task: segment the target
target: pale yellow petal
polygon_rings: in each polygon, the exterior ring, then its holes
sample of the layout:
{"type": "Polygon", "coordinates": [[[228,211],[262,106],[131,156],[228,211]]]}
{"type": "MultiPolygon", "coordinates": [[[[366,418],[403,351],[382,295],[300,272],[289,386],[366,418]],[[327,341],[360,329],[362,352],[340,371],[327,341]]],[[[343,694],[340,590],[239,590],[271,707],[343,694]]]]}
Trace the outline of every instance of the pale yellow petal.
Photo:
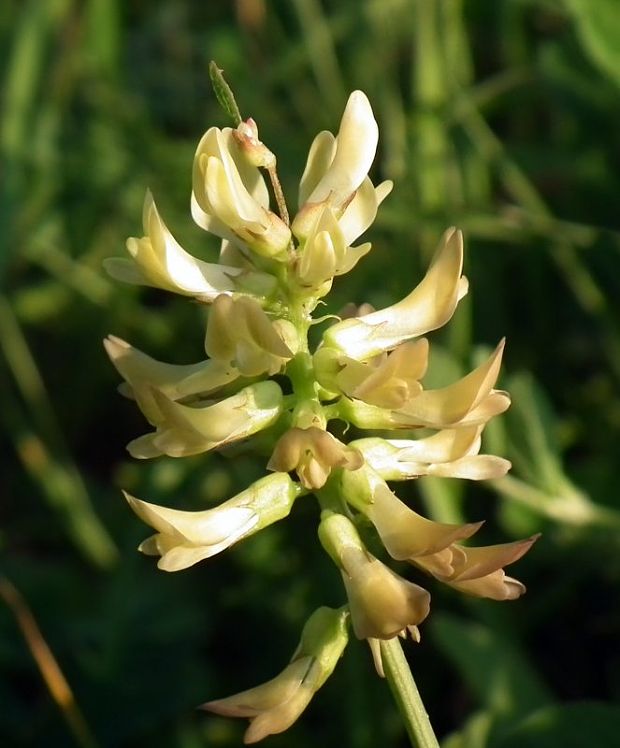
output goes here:
{"type": "Polygon", "coordinates": [[[276,677],[258,686],[226,698],[211,701],[204,704],[200,708],[225,716],[253,718],[265,710],[270,710],[290,700],[298,690],[306,677],[312,664],[313,657],[306,656],[292,662],[276,677]]]}
{"type": "Polygon", "coordinates": [[[122,258],[112,257],[103,260],[103,268],[112,278],[119,281],[136,285],[151,285],[147,276],[134,261],[127,258],[122,258]]]}
{"type": "Polygon", "coordinates": [[[282,391],[274,381],[265,381],[245,388],[235,395],[205,407],[192,407],[173,401],[157,390],[152,390],[153,397],[161,414],[161,420],[156,433],[133,441],[127,446],[131,454],[137,457],[151,457],[161,453],[176,457],[192,455],[220,447],[233,441],[250,436],[272,424],[281,413],[282,391]]]}
{"type": "Polygon", "coordinates": [[[447,547],[457,540],[470,537],[479,529],[482,523],[473,523],[458,525],[435,522],[416,513],[399,500],[387,487],[379,485],[375,489],[372,503],[366,508],[366,513],[375,526],[389,554],[397,560],[407,560],[414,557],[434,553],[447,547]]]}
{"type": "Polygon", "coordinates": [[[237,233],[240,228],[258,234],[263,233],[267,227],[266,210],[251,198],[243,186],[236,171],[227,171],[222,161],[218,158],[212,156],[207,159],[205,185],[209,202],[216,216],[237,233]]]}
{"type": "Polygon", "coordinates": [[[354,91],[349,98],[340,125],[336,141],[336,151],[329,167],[306,200],[312,204],[328,199],[333,200],[336,205],[348,199],[360,185],[366,176],[374,159],[378,140],[378,127],[373,115],[371,106],[365,94],[360,91],[354,91]]]}
{"type": "Polygon", "coordinates": [[[290,699],[283,702],[277,707],[269,711],[263,711],[252,721],[244,736],[244,744],[250,744],[255,743],[270,735],[281,733],[290,727],[298,718],[308,705],[314,694],[314,690],[302,683],[290,699]]]}
{"type": "Polygon", "coordinates": [[[336,138],[330,131],[321,131],[314,139],[310,147],[305,168],[300,181],[298,200],[298,206],[300,207],[307,201],[309,196],[326,173],[333,160],[336,149],[336,138]]]}
{"type": "Polygon", "coordinates": [[[426,275],[419,285],[404,299],[392,306],[355,319],[344,320],[325,331],[324,338],[326,344],[338,348],[358,360],[365,360],[378,353],[394,348],[401,343],[440,327],[450,319],[458,301],[463,257],[462,234],[455,229],[449,229],[443,236],[434,259],[426,275]]]}
{"type": "Polygon", "coordinates": [[[458,569],[457,581],[464,581],[487,575],[505,566],[512,564],[524,556],[538,539],[541,534],[537,534],[529,538],[497,545],[477,547],[466,546],[462,549],[465,556],[458,569]]]}
{"type": "Polygon", "coordinates": [[[201,511],[184,511],[156,505],[137,499],[128,494],[124,495],[135,513],[146,523],[163,534],[181,536],[194,545],[216,545],[232,537],[237,538],[251,530],[258,521],[258,516],[252,508],[225,504],[212,509],[201,511]]]}
{"type": "Polygon", "coordinates": [[[370,638],[387,639],[397,635],[408,626],[421,623],[428,615],[430,608],[430,594],[419,586],[404,579],[369,554],[361,554],[350,548],[343,553],[342,561],[344,569],[342,575],[349,601],[353,630],[358,639],[370,638]]]}
{"type": "Polygon", "coordinates": [[[477,453],[479,449],[481,428],[478,426],[455,429],[443,429],[431,436],[415,440],[387,440],[390,445],[399,449],[399,458],[402,462],[413,461],[435,463],[451,462],[462,457],[477,453]]]}
{"type": "MultiPolygon", "coordinates": [[[[235,369],[213,360],[203,361],[195,364],[183,365],[169,364],[156,360],[117,337],[110,335],[104,341],[104,347],[116,369],[130,385],[138,387],[147,384],[160,390],[174,400],[200,393],[208,393],[216,390],[235,380],[240,375],[235,369]]],[[[153,423],[148,413],[144,413],[149,419],[153,423]]]]}
{"type": "Polygon", "coordinates": [[[498,456],[488,455],[474,455],[451,462],[429,465],[425,474],[441,477],[447,477],[471,480],[490,480],[502,477],[511,469],[511,463],[507,460],[498,456]]]}
{"type": "Polygon", "coordinates": [[[385,181],[375,188],[370,179],[366,177],[357,190],[354,197],[344,211],[343,215],[339,219],[339,225],[347,245],[351,244],[368,229],[376,218],[378,208],[380,204],[390,192],[393,186],[391,181],[385,181]]]}
{"type": "Polygon", "coordinates": [[[234,541],[226,541],[210,546],[197,546],[190,544],[176,544],[167,551],[163,553],[156,566],[162,571],[171,572],[181,571],[217,554],[229,547],[234,541]]]}
{"type": "Polygon", "coordinates": [[[498,377],[504,345],[503,339],[488,360],[464,377],[451,385],[435,390],[426,390],[409,402],[400,412],[422,425],[442,427],[459,423],[488,397],[498,377]]]}
{"type": "Polygon", "coordinates": [[[343,258],[337,265],[335,275],[339,276],[347,273],[354,268],[359,261],[370,252],[372,245],[369,241],[357,246],[350,246],[346,248],[343,258]]]}
{"type": "Polygon", "coordinates": [[[504,571],[500,569],[484,577],[466,581],[448,581],[445,583],[463,593],[477,597],[481,597],[500,601],[513,600],[518,598],[526,592],[525,586],[519,581],[505,575],[504,571]]]}

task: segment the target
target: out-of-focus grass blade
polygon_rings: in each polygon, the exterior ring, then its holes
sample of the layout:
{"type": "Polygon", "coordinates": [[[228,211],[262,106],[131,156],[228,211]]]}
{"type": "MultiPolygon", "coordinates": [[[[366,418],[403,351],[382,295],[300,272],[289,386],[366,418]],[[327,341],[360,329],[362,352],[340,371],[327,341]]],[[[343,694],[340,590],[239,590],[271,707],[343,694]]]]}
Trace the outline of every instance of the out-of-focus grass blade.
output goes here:
{"type": "Polygon", "coordinates": [[[450,615],[435,613],[431,626],[433,639],[447,658],[453,663],[478,703],[493,715],[496,724],[506,721],[511,721],[524,715],[540,705],[552,703],[554,699],[550,691],[528,660],[526,655],[515,642],[503,637],[496,631],[483,625],[467,621],[450,615]]]}
{"type": "Polygon", "coordinates": [[[43,268],[62,285],[70,288],[93,304],[105,306],[111,297],[112,287],[108,278],[101,271],[90,266],[85,256],[75,259],[61,249],[63,242],[63,232],[60,216],[52,214],[33,232],[23,254],[27,259],[43,268]]]}
{"type": "MultiPolygon", "coordinates": [[[[494,165],[507,190],[523,209],[542,220],[553,222],[553,216],[540,194],[518,165],[509,157],[503,144],[471,101],[464,97],[460,105],[461,121],[472,142],[488,161],[490,165],[494,165]]],[[[610,312],[608,300],[571,242],[558,238],[549,227],[548,238],[551,242],[549,253],[581,307],[600,323],[605,342],[603,350],[614,370],[616,376],[620,378],[620,344],[610,312]]]]}
{"type": "Polygon", "coordinates": [[[28,139],[35,121],[34,110],[39,94],[40,80],[44,66],[48,39],[58,20],[64,16],[72,6],[72,0],[53,0],[43,3],[31,0],[22,4],[4,78],[2,82],[3,104],[0,120],[0,153],[3,163],[3,174],[0,183],[0,225],[4,228],[0,234],[0,278],[14,251],[13,233],[12,228],[15,216],[19,215],[18,195],[21,187],[23,162],[30,146],[28,139]]]}
{"type": "Polygon", "coordinates": [[[108,533],[94,512],[85,484],[67,449],[42,379],[24,336],[6,298],[0,295],[0,347],[29,413],[28,418],[10,396],[7,385],[3,383],[5,405],[3,414],[14,442],[16,450],[24,465],[52,506],[61,513],[73,541],[89,560],[99,566],[106,567],[113,563],[117,555],[116,548],[108,533]]]}
{"type": "Polygon", "coordinates": [[[308,52],[308,57],[316,78],[322,97],[330,110],[335,113],[340,111],[345,100],[347,87],[345,85],[336,53],[330,22],[317,0],[292,0],[299,19],[308,52]]]}
{"type": "Polygon", "coordinates": [[[117,75],[120,58],[121,29],[120,24],[120,13],[117,0],[90,0],[87,7],[87,31],[88,35],[85,47],[91,66],[97,69],[99,73],[110,79],[117,75]]]}
{"type": "Polygon", "coordinates": [[[586,53],[594,64],[620,87],[620,15],[617,0],[568,0],[564,1],[575,22],[577,34],[586,53]]]}
{"type": "Polygon", "coordinates": [[[485,710],[476,713],[466,721],[462,729],[451,734],[441,742],[441,748],[488,748],[488,741],[492,726],[493,718],[490,712],[485,710]]]}
{"type": "Polygon", "coordinates": [[[497,742],[493,742],[493,748],[558,748],[581,748],[585,746],[610,747],[618,743],[618,727],[620,723],[620,707],[616,704],[590,701],[549,706],[538,709],[519,723],[516,727],[497,742]]]}
{"type": "MultiPolygon", "coordinates": [[[[569,479],[564,470],[556,436],[555,420],[549,401],[530,374],[520,374],[511,377],[508,387],[513,399],[511,408],[504,417],[505,431],[508,441],[506,455],[513,463],[513,474],[492,482],[493,487],[503,496],[557,522],[574,525],[594,525],[620,528],[620,513],[612,509],[595,503],[569,479]]],[[[491,440],[494,433],[490,430],[491,440]]]]}

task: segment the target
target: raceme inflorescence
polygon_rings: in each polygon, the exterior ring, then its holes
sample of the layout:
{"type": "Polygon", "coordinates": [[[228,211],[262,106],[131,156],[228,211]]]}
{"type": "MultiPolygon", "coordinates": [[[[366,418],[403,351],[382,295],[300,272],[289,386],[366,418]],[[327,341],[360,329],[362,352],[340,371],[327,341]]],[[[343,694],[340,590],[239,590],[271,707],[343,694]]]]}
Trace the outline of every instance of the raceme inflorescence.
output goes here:
{"type": "Polygon", "coordinates": [[[201,454],[261,435],[261,446],[271,445],[265,476],[217,507],[198,512],[161,507],[126,494],[132,510],[156,531],[139,546],[143,553],[159,557],[158,568],[177,572],[211,556],[288,515],[295,502],[312,493],[320,503],[319,541],[341,574],[348,603],[339,609],[321,607],[309,617],[291,661],[277,677],[251,690],[203,705],[212,712],[251,719],[244,739],[249,743],[290,727],[334,669],[347,643],[349,629],[370,645],[379,675],[384,674],[380,643],[408,633],[419,641],[419,626],[429,614],[430,595],[423,587],[402,577],[369,551],[364,540],[374,528],[389,558],[406,563],[466,594],[498,600],[517,599],[526,588],[502,570],[525,554],[536,538],[486,547],[466,544],[483,523],[447,524],[426,519],[401,501],[388,484],[428,475],[475,480],[501,477],[511,466],[505,459],[480,453],[482,429],[489,420],[509,408],[508,394],[496,388],[504,342],[480,365],[458,381],[437,390],[423,386],[429,355],[427,334],[448,322],[469,286],[462,273],[463,238],[454,227],[444,232],[426,275],[406,297],[385,309],[359,308],[339,318],[311,316],[338,276],[349,272],[371,249],[370,243],[354,244],[371,224],[393,185],[388,180],[374,186],[368,175],[378,143],[378,128],[368,98],[359,90],[350,95],[336,136],[324,130],[313,140],[299,187],[298,211],[290,222],[277,177],[275,157],[259,139],[256,122],[238,118],[236,128],[210,128],[199,142],[194,161],[191,213],[198,226],[221,239],[219,262],[206,262],[187,253],[168,230],[149,192],[143,210],[144,236],[127,240],[128,258],[110,258],[105,269],[121,281],[164,289],[210,305],[205,341],[206,360],[190,365],[163,364],[112,335],[104,341],[107,352],[124,381],[122,392],[135,400],[152,428],[127,446],[134,458],[177,457],[201,454]],[[330,424],[339,421],[371,434],[346,443],[328,430],[330,424]],[[319,323],[325,330],[315,348],[309,347],[308,330],[319,323]],[[269,190],[262,169],[269,174],[279,211],[271,211],[269,190]],[[372,435],[393,430],[394,439],[372,435]]]}

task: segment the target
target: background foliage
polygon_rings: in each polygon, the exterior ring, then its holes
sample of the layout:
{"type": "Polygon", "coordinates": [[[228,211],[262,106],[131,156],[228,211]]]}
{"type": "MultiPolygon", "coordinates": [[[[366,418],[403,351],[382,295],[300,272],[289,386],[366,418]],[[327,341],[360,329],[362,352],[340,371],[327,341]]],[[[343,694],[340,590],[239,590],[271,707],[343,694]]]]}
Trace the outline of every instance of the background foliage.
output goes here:
{"type": "MultiPolygon", "coordinates": [[[[514,573],[530,587],[522,600],[505,604],[471,600],[433,587],[433,609],[419,646],[408,645],[412,666],[444,748],[613,745],[618,735],[620,682],[620,579],[618,433],[620,422],[619,189],[620,23],[615,0],[291,0],[203,3],[173,0],[9,0],[0,5],[1,144],[0,219],[0,573],[0,744],[8,746],[68,746],[75,740],[44,684],[15,617],[14,587],[27,602],[75,694],[91,735],[81,745],[190,748],[239,746],[243,725],[194,711],[196,704],[262,682],[280,670],[292,652],[305,617],[319,604],[341,605],[340,579],[316,547],[316,506],[301,501],[290,520],[187,572],[167,576],[134,551],[146,530],[121,501],[119,487],[157,503],[195,509],[220,501],[263,473],[262,463],[242,454],[135,463],[123,446],[145,428],[139,412],[115,394],[117,376],[103,355],[101,338],[111,331],[165,361],[192,362],[201,357],[204,316],[197,304],[114,284],[100,271],[103,257],[122,254],[125,237],[139,233],[143,192],[150,185],[169,225],[189,250],[209,257],[216,245],[190,224],[188,205],[193,149],[206,126],[226,123],[209,89],[207,63],[215,58],[236,90],[243,114],[258,119],[262,137],[278,154],[280,174],[292,202],[310,140],[319,128],[336,129],[349,90],[363,88],[374,106],[383,133],[374,172],[397,183],[373,230],[374,251],[353,274],[336,284],[331,310],[351,299],[385,305],[404,295],[417,282],[439,232],[453,223],[465,230],[471,293],[444,334],[435,334],[434,381],[449,381],[505,334],[509,337],[502,384],[513,393],[514,407],[488,430],[488,448],[513,460],[513,473],[489,488],[422,479],[408,490],[409,498],[436,519],[488,518],[485,541],[499,543],[541,530],[543,537],[514,573]]],[[[403,746],[404,736],[385,685],[375,677],[365,647],[353,641],[335,674],[290,732],[269,740],[275,746],[403,746]]]]}

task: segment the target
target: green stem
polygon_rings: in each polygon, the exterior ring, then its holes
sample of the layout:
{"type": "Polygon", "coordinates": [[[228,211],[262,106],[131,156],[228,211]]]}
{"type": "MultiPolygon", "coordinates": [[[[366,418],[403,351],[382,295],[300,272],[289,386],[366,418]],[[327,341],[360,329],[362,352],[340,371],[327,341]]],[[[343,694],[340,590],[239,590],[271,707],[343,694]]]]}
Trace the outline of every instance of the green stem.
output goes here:
{"type": "Polygon", "coordinates": [[[380,641],[381,654],[386,676],[412,744],[418,748],[439,748],[439,744],[435,735],[427,713],[404,654],[398,636],[391,639],[380,641]]]}

